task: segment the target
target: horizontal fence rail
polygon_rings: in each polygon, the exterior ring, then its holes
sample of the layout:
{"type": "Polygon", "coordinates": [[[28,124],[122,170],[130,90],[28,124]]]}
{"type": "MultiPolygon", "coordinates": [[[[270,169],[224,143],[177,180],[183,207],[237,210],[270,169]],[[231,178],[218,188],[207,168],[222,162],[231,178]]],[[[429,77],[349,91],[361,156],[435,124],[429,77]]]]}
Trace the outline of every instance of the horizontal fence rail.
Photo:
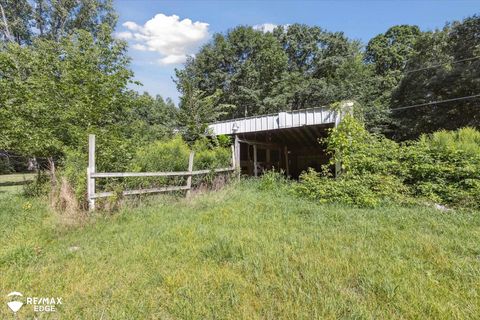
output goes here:
{"type": "Polygon", "coordinates": [[[102,192],[96,192],[95,187],[95,179],[102,178],[113,178],[136,177],[176,177],[180,176],[187,177],[186,185],[182,186],[167,186],[155,188],[132,190],[126,190],[122,191],[122,195],[126,196],[131,195],[135,195],[166,192],[187,190],[187,196],[191,189],[191,181],[192,176],[204,175],[211,173],[217,173],[232,172],[237,170],[235,146],[231,147],[232,151],[231,166],[224,168],[218,168],[210,170],[192,170],[193,166],[194,152],[192,151],[189,156],[188,171],[168,172],[96,172],[95,159],[95,135],[89,135],[89,150],[87,174],[87,189],[89,209],[91,211],[95,209],[95,199],[113,196],[117,193],[112,191],[102,192]]]}
{"type": "Polygon", "coordinates": [[[96,178],[109,178],[132,177],[161,177],[184,176],[190,176],[207,174],[213,172],[217,173],[226,172],[234,170],[233,166],[226,168],[221,168],[209,170],[207,169],[203,170],[199,170],[188,172],[190,171],[168,172],[128,172],[120,173],[122,172],[108,173],[95,173],[91,174],[91,177],[96,178]]]}

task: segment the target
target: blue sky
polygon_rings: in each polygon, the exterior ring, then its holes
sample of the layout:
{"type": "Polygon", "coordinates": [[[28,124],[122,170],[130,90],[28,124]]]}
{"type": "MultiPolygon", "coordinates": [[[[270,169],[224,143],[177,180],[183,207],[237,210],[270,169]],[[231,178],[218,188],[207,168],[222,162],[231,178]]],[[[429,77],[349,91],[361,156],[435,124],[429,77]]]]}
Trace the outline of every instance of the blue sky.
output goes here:
{"type": "Polygon", "coordinates": [[[185,55],[195,54],[199,46],[208,41],[213,33],[225,31],[238,25],[264,26],[268,29],[272,25],[299,23],[319,26],[330,31],[342,31],[350,38],[360,40],[365,43],[372,37],[387,30],[391,26],[399,24],[416,24],[423,30],[432,30],[443,27],[446,21],[459,20],[480,12],[480,1],[419,1],[266,1],[209,1],[193,0],[187,1],[139,0],[115,0],[115,6],[119,16],[117,35],[130,43],[129,54],[132,58],[131,67],[135,74],[135,79],[144,84],[138,90],[173,98],[178,103],[178,93],[172,80],[175,68],[181,68],[185,55]]]}

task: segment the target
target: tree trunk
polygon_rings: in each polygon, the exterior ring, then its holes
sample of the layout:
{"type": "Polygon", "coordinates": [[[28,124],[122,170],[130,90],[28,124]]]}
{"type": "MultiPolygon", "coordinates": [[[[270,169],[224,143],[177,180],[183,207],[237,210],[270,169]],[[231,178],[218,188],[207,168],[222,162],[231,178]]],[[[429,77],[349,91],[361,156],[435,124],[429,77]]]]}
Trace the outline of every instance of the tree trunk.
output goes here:
{"type": "Polygon", "coordinates": [[[53,158],[54,157],[48,157],[48,161],[50,178],[51,183],[52,187],[55,187],[57,183],[55,168],[55,164],[53,158]]]}

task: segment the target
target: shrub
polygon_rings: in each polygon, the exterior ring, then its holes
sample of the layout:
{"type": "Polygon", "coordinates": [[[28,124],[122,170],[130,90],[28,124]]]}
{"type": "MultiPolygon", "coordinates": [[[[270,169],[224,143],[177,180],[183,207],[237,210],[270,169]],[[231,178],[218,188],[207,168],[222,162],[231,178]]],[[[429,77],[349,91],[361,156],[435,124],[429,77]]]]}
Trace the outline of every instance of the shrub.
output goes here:
{"type": "Polygon", "coordinates": [[[479,191],[480,179],[480,132],[470,128],[463,128],[453,132],[441,131],[428,135],[423,135],[418,141],[404,145],[402,155],[408,169],[405,179],[406,184],[410,185],[415,193],[437,202],[454,206],[471,207],[480,208],[480,195],[479,191]]]}
{"type": "Polygon", "coordinates": [[[27,197],[36,197],[43,196],[47,195],[49,191],[51,186],[50,181],[50,177],[45,172],[41,171],[36,175],[36,176],[33,181],[26,183],[23,187],[23,194],[27,197]]]}
{"type": "Polygon", "coordinates": [[[360,175],[369,173],[402,176],[405,171],[404,165],[400,160],[400,147],[397,143],[378,134],[370,134],[363,126],[360,122],[351,116],[346,116],[336,128],[332,129],[328,137],[323,140],[327,147],[327,151],[331,156],[330,165],[334,165],[337,161],[341,163],[343,173],[348,173],[354,175],[360,175]]]}
{"type": "Polygon", "coordinates": [[[283,171],[280,172],[272,170],[269,170],[265,172],[264,173],[259,180],[259,182],[258,186],[260,190],[267,191],[272,191],[274,192],[283,189],[288,186],[288,181],[283,172],[283,171]]]}
{"type": "Polygon", "coordinates": [[[293,190],[296,195],[318,201],[321,203],[333,203],[338,202],[361,207],[374,207],[382,203],[392,201],[402,201],[408,199],[408,190],[403,185],[401,181],[394,176],[367,173],[362,175],[357,175],[347,174],[337,179],[333,179],[323,176],[311,169],[307,172],[304,172],[300,177],[300,182],[293,185],[293,190]]]}
{"type": "Polygon", "coordinates": [[[452,206],[461,207],[480,208],[480,132],[471,128],[465,128],[450,132],[441,131],[428,135],[423,135],[419,140],[399,144],[380,135],[368,133],[360,123],[351,116],[347,116],[337,128],[332,129],[331,134],[321,142],[326,143],[328,152],[332,155],[330,166],[339,161],[342,165],[342,175],[336,180],[328,179],[329,171],[325,167],[322,174],[310,171],[301,175],[299,184],[293,188],[296,194],[324,202],[338,201],[360,206],[374,206],[384,201],[403,201],[409,199],[409,195],[452,206]]]}

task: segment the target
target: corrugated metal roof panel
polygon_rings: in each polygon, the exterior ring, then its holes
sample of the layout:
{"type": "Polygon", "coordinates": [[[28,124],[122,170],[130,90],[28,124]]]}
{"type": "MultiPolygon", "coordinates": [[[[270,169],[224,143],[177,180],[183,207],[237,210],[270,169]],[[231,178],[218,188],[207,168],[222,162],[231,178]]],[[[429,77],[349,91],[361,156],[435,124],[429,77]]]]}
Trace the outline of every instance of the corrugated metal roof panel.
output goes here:
{"type": "Polygon", "coordinates": [[[256,132],[286,128],[293,128],[308,125],[316,125],[336,123],[338,114],[338,112],[327,108],[328,107],[319,107],[315,108],[291,111],[245,118],[235,119],[213,123],[208,127],[215,135],[256,132]]]}

